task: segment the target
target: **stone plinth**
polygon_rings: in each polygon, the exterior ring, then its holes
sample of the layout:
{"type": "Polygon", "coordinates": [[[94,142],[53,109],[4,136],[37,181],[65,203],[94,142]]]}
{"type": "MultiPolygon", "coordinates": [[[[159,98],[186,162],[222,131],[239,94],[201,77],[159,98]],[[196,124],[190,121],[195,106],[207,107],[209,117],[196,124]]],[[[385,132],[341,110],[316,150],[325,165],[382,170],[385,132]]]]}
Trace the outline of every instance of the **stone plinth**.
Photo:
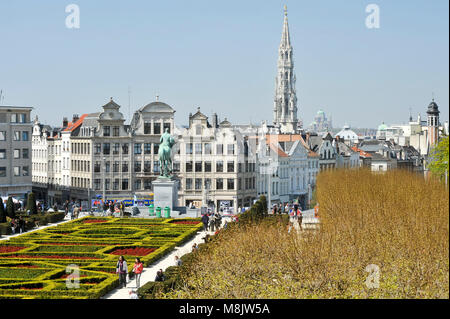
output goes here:
{"type": "Polygon", "coordinates": [[[177,181],[173,179],[164,177],[160,177],[152,182],[153,187],[154,199],[154,205],[155,209],[159,206],[163,210],[167,205],[170,209],[172,212],[174,208],[178,206],[178,198],[177,181]]]}

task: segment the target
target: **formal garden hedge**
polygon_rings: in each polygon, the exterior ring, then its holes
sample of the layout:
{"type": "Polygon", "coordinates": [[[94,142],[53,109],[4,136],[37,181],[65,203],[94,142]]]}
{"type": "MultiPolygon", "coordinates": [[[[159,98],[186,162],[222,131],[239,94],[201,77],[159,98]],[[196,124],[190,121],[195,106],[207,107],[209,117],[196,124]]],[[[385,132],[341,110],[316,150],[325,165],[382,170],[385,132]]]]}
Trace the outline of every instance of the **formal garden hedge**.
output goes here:
{"type": "Polygon", "coordinates": [[[118,278],[114,271],[119,254],[123,254],[128,263],[130,273],[135,257],[139,257],[146,267],[171,251],[174,247],[187,241],[195,235],[202,226],[200,219],[150,219],[116,218],[111,217],[101,218],[87,217],[41,230],[34,231],[0,242],[0,298],[26,298],[38,299],[57,298],[86,299],[99,298],[118,286],[118,278]],[[79,288],[72,288],[65,283],[75,275],[70,270],[66,272],[69,265],[77,265],[79,269],[79,288]]]}
{"type": "MultiPolygon", "coordinates": [[[[65,216],[65,212],[55,212],[40,214],[28,215],[24,213],[16,213],[15,219],[22,216],[25,222],[25,230],[27,231],[32,229],[36,227],[36,222],[38,222],[40,226],[44,226],[50,223],[56,223],[63,220],[65,216]]],[[[0,224],[0,235],[7,235],[12,234],[12,231],[9,217],[4,218],[9,220],[0,224]]]]}

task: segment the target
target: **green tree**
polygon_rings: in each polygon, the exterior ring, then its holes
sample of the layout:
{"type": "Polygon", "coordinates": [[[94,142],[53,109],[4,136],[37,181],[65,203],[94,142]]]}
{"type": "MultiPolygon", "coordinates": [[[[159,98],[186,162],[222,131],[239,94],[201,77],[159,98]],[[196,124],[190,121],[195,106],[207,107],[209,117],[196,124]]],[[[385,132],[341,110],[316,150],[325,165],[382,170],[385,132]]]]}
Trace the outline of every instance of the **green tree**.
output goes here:
{"type": "Polygon", "coordinates": [[[13,200],[11,196],[9,196],[7,202],[6,208],[7,214],[10,218],[15,218],[15,206],[13,200]]]}
{"type": "Polygon", "coordinates": [[[7,221],[6,218],[6,212],[4,206],[3,199],[2,201],[0,197],[0,223],[5,223],[7,221]]]}
{"type": "Polygon", "coordinates": [[[26,209],[30,211],[30,214],[37,214],[38,211],[37,210],[35,194],[32,192],[31,192],[28,194],[27,207],[26,209]]]}
{"type": "Polygon", "coordinates": [[[442,138],[438,144],[431,150],[430,157],[431,161],[428,163],[427,168],[436,176],[442,179],[444,178],[446,173],[448,174],[449,164],[449,137],[447,136],[442,138]]]}

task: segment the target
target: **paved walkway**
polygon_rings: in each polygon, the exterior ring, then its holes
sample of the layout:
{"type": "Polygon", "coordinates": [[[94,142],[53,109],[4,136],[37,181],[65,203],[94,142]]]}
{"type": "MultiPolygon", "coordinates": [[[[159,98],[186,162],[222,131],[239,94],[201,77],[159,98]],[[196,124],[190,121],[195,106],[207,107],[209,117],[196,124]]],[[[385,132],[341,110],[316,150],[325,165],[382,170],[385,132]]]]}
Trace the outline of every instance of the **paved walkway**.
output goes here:
{"type": "MultiPolygon", "coordinates": [[[[200,244],[204,242],[203,238],[208,234],[213,235],[213,232],[199,231],[195,237],[181,246],[177,247],[164,257],[143,270],[140,281],[141,286],[150,281],[154,281],[157,271],[162,269],[164,273],[164,270],[171,266],[175,266],[175,256],[180,257],[192,251],[192,247],[194,243],[200,244]]],[[[130,281],[127,276],[127,288],[117,288],[113,290],[100,299],[131,299],[129,294],[131,290],[136,290],[136,283],[134,279],[130,281]]],[[[134,260],[128,260],[128,267],[133,268],[134,260]]]]}

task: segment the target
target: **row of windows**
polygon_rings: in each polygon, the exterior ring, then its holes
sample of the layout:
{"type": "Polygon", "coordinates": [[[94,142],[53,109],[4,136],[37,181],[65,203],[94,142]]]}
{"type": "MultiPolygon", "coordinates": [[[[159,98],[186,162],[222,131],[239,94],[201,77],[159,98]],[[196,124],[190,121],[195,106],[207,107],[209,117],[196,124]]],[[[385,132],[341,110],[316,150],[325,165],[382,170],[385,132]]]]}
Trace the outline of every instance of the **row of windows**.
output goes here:
{"type": "MultiPolygon", "coordinates": [[[[16,177],[24,176],[28,176],[30,175],[29,166],[14,166],[13,169],[13,176],[16,177]]],[[[7,177],[6,167],[0,167],[0,177],[7,177]]]]}
{"type": "Polygon", "coordinates": [[[90,172],[90,161],[80,160],[71,160],[71,168],[73,171],[80,172],[90,172]]]}
{"type": "MultiPolygon", "coordinates": [[[[103,126],[103,135],[104,137],[108,137],[111,136],[111,127],[109,126],[103,126]]],[[[118,126],[114,126],[112,129],[112,136],[116,136],[114,137],[120,136],[120,127],[118,126]]]]}
{"type": "MultiPolygon", "coordinates": [[[[194,154],[194,150],[196,155],[211,155],[212,153],[212,144],[210,143],[186,143],[185,146],[185,154],[189,155],[194,154]]],[[[227,144],[226,147],[226,154],[224,152],[224,144],[216,144],[215,156],[216,155],[235,155],[235,144],[227,144]]]]}
{"type": "MultiPolygon", "coordinates": [[[[11,113],[10,119],[10,123],[28,123],[28,117],[26,113],[11,113]]],[[[7,113],[0,113],[0,123],[7,123],[7,113]]]]}
{"type": "Polygon", "coordinates": [[[72,150],[72,154],[90,154],[90,147],[89,143],[71,143],[72,150]]]}
{"type": "MultiPolygon", "coordinates": [[[[211,189],[212,184],[212,179],[208,178],[203,179],[201,178],[186,178],[185,184],[185,190],[195,190],[199,191],[203,189],[211,189]]],[[[235,179],[233,178],[223,179],[225,178],[215,178],[215,190],[235,190],[235,179]],[[226,182],[226,189],[224,188],[226,182]]],[[[243,179],[239,178],[237,180],[237,189],[242,190],[255,189],[256,185],[256,181],[255,176],[251,178],[247,178],[243,179]],[[244,180],[244,186],[243,182],[244,180]]]]}
{"type": "MultiPolygon", "coordinates": [[[[105,185],[104,183],[105,190],[128,190],[129,188],[129,180],[127,179],[122,179],[122,182],[118,179],[113,179],[111,182],[111,179],[105,179],[105,185]]],[[[103,185],[102,184],[101,179],[94,179],[94,189],[97,190],[101,190],[103,185]]]]}
{"type": "Polygon", "coordinates": [[[150,122],[145,122],[144,125],[144,134],[151,134],[158,135],[163,133],[167,128],[170,134],[170,131],[171,123],[163,123],[163,131],[161,131],[161,123],[154,123],[153,126],[153,132],[152,130],[152,126],[150,122]]]}
{"type": "MultiPolygon", "coordinates": [[[[13,158],[16,159],[20,159],[20,158],[24,159],[28,159],[29,157],[29,149],[27,148],[25,149],[14,149],[13,152],[13,158]]],[[[7,153],[6,149],[0,149],[0,160],[5,159],[7,159],[7,153]]]]}
{"type": "MultiPolygon", "coordinates": [[[[30,132],[26,131],[13,131],[13,141],[29,141],[30,132]]],[[[7,132],[5,131],[0,131],[0,141],[6,141],[7,136],[7,132]]]]}

